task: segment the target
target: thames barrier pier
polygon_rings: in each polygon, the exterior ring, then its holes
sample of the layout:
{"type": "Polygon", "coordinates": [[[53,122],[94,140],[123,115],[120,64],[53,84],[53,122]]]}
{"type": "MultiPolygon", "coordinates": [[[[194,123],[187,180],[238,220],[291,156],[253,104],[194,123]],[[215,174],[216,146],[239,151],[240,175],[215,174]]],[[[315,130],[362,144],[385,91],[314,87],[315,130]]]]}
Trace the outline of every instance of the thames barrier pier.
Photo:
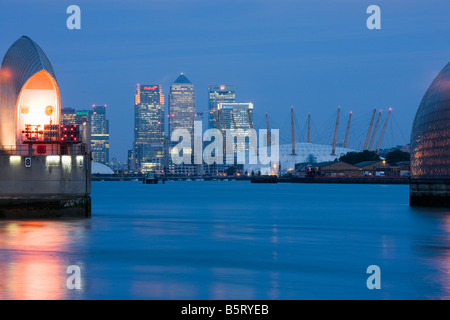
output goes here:
{"type": "Polygon", "coordinates": [[[434,80],[425,94],[420,105],[414,120],[411,136],[411,170],[410,193],[410,205],[418,206],[450,207],[450,62],[438,75],[434,80]]]}
{"type": "Polygon", "coordinates": [[[91,166],[89,124],[64,126],[60,124],[61,107],[59,89],[52,66],[42,49],[30,38],[23,36],[10,47],[2,62],[0,73],[0,218],[24,218],[87,217],[91,216],[90,183],[90,164],[91,166]]]}

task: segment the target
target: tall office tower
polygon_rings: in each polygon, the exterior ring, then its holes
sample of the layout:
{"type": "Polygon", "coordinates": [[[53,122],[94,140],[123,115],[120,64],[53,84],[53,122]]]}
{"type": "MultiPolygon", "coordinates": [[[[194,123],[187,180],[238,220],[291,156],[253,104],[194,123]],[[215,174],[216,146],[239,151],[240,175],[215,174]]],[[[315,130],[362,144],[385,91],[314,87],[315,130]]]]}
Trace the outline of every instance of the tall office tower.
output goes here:
{"type": "Polygon", "coordinates": [[[231,85],[210,85],[209,88],[209,128],[213,128],[217,129],[217,126],[214,114],[214,111],[218,111],[217,107],[219,103],[235,103],[235,86],[231,85]]]}
{"type": "Polygon", "coordinates": [[[175,129],[186,129],[193,136],[195,113],[195,99],[194,86],[186,77],[182,72],[181,74],[171,86],[169,100],[169,138],[175,129]]]}
{"type": "Polygon", "coordinates": [[[61,124],[68,125],[72,124],[83,125],[89,124],[90,126],[92,111],[88,110],[76,110],[72,108],[62,108],[61,111],[61,121],[60,119],[61,124]]]}
{"type": "Polygon", "coordinates": [[[106,105],[93,105],[93,108],[91,116],[91,149],[93,161],[99,162],[104,164],[108,164],[109,160],[109,122],[106,118],[106,105]]]}
{"type": "Polygon", "coordinates": [[[75,109],[71,108],[62,108],[61,110],[61,114],[60,123],[64,125],[66,125],[75,124],[76,118],[76,113],[75,109]]]}
{"type": "Polygon", "coordinates": [[[128,170],[136,170],[136,168],[135,153],[133,149],[132,150],[128,150],[127,155],[127,166],[128,170]]]}
{"type": "Polygon", "coordinates": [[[137,169],[146,172],[161,172],[163,169],[164,145],[164,98],[161,85],[139,85],[138,83],[135,98],[135,117],[134,146],[135,160],[137,169]]]}
{"type": "MultiPolygon", "coordinates": [[[[220,112],[218,119],[223,132],[224,136],[226,135],[226,131],[230,130],[237,133],[237,135],[243,134],[251,128],[250,123],[249,115],[253,119],[253,103],[219,103],[217,108],[220,112]]],[[[248,138],[245,144],[245,149],[248,150],[249,149],[248,138]]]]}
{"type": "Polygon", "coordinates": [[[93,112],[92,110],[76,110],[75,123],[81,125],[91,124],[91,119],[93,112]]]}

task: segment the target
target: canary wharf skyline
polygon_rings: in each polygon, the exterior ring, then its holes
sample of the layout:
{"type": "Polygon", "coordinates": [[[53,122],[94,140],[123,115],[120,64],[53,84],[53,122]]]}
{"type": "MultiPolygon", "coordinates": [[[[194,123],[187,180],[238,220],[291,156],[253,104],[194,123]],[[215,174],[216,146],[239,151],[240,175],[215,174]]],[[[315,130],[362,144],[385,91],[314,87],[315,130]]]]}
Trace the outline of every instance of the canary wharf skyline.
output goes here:
{"type": "Polygon", "coordinates": [[[123,161],[133,143],[133,109],[136,84],[150,83],[163,86],[163,92],[167,97],[171,83],[183,72],[195,86],[196,112],[208,112],[208,86],[214,84],[227,84],[236,86],[236,102],[252,102],[255,106],[255,123],[267,112],[274,127],[282,127],[293,105],[301,126],[309,113],[319,126],[333,126],[333,118],[339,104],[345,113],[353,111],[355,119],[368,122],[373,108],[386,110],[391,106],[400,130],[407,139],[398,138],[399,142],[408,143],[414,114],[429,83],[450,60],[450,44],[444,41],[450,28],[447,17],[446,1],[434,1],[432,6],[422,1],[397,2],[383,1],[291,1],[237,1],[215,2],[202,0],[194,1],[78,1],[74,3],[70,1],[17,1],[13,3],[0,0],[0,28],[9,32],[0,34],[0,51],[4,53],[11,43],[24,34],[37,41],[52,61],[57,80],[60,85],[62,107],[86,109],[95,104],[106,104],[111,136],[111,156],[123,161]],[[381,30],[370,30],[366,27],[367,7],[372,4],[380,5],[381,10],[381,30]],[[66,27],[67,7],[74,4],[81,8],[81,30],[70,30],[66,27]]]}

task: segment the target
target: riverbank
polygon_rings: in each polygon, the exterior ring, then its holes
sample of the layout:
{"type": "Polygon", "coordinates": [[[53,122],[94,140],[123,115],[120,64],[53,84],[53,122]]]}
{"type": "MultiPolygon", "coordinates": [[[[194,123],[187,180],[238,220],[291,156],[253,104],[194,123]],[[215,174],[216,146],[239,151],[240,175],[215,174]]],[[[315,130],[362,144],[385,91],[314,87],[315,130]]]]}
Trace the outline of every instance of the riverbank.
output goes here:
{"type": "MultiPolygon", "coordinates": [[[[401,184],[405,185],[410,183],[409,177],[312,177],[308,178],[292,177],[287,177],[265,176],[249,177],[245,176],[241,177],[228,176],[218,177],[196,176],[189,176],[187,177],[159,177],[158,180],[171,181],[250,181],[254,183],[313,183],[344,184],[401,184]]],[[[144,177],[134,176],[118,176],[96,175],[91,176],[92,181],[142,181],[144,177]]]]}
{"type": "Polygon", "coordinates": [[[409,184],[411,180],[407,177],[323,177],[301,178],[292,177],[288,178],[282,177],[278,178],[278,182],[291,183],[308,183],[347,184],[409,184]]]}

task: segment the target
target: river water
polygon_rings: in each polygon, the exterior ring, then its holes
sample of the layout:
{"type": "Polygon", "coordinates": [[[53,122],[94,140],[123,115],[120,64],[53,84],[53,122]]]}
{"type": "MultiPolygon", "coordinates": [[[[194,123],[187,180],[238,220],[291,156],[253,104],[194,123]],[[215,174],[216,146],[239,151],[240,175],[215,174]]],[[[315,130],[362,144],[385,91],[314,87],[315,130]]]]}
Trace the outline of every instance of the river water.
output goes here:
{"type": "Polygon", "coordinates": [[[232,181],[170,181],[165,184],[144,185],[140,182],[92,182],[92,219],[0,221],[0,299],[450,299],[450,210],[415,209],[408,206],[408,185],[256,184],[232,181]],[[72,265],[80,267],[81,289],[67,289],[67,267],[72,265]],[[368,290],[366,283],[368,277],[367,268],[372,265],[379,265],[381,289],[368,290]]]}

